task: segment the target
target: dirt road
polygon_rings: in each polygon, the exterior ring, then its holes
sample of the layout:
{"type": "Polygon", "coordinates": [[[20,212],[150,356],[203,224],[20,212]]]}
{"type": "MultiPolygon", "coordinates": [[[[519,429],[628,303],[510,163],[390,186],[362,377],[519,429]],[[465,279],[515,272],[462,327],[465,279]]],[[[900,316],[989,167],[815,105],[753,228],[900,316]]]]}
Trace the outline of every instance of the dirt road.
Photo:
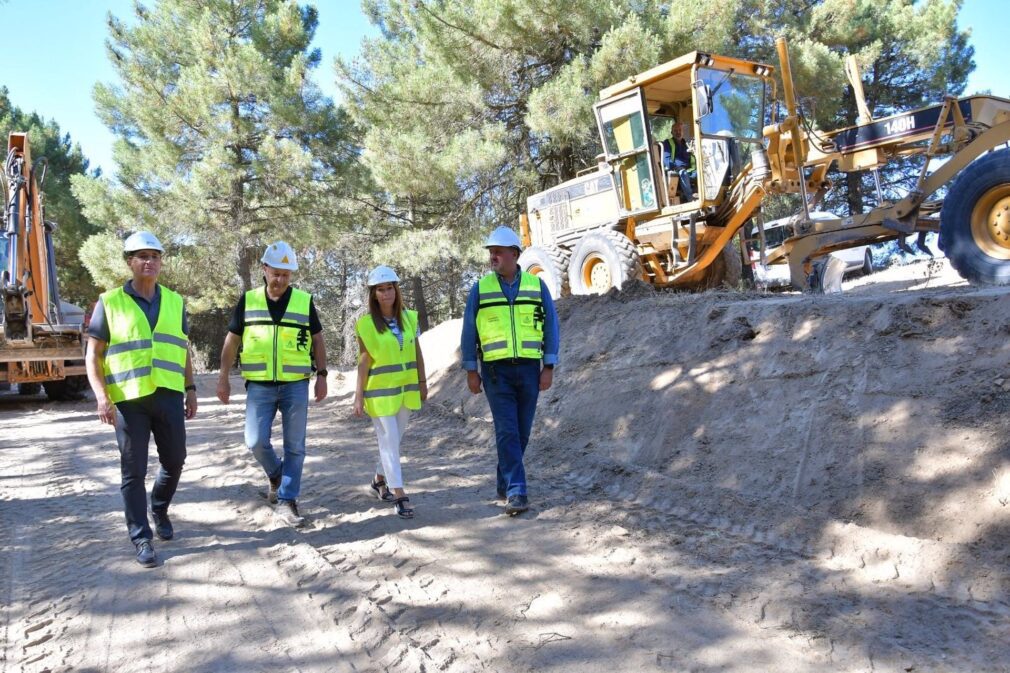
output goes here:
{"type": "Polygon", "coordinates": [[[150,571],[135,564],[123,524],[115,437],[94,416],[92,402],[54,404],[34,399],[0,398],[0,671],[10,671],[700,671],[1010,671],[1010,450],[1007,443],[1010,402],[1010,294],[940,280],[922,269],[856,284],[845,297],[655,294],[640,287],[622,295],[559,301],[565,343],[555,387],[542,397],[528,459],[533,511],[509,520],[494,497],[491,427],[485,400],[469,395],[455,364],[458,324],[444,324],[423,337],[433,398],[407,431],[404,472],[418,518],[404,523],[366,488],[377,453],[370,424],[351,415],[348,382],[334,381],[334,397],[312,408],[301,505],[309,523],[298,531],[281,525],[260,495],[264,478],[242,444],[242,400],[224,407],[213,398],[214,374],[198,378],[201,409],[189,426],[189,457],[172,512],[178,537],[155,545],[163,564],[150,571]]]}

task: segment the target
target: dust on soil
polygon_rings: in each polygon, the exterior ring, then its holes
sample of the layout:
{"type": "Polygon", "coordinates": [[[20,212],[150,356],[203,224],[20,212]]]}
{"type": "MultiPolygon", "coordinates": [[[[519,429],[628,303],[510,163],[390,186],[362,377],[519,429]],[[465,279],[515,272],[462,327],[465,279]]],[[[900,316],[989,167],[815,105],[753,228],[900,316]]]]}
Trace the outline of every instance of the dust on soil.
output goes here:
{"type": "Polygon", "coordinates": [[[377,454],[371,424],[350,414],[352,373],[336,377],[329,400],[312,407],[301,507],[309,523],[298,531],[279,524],[262,498],[263,476],[242,444],[243,400],[224,407],[213,396],[215,374],[199,377],[201,411],[189,425],[189,459],[172,511],[178,538],[155,544],[163,563],[152,571],[137,566],[123,528],[115,437],[96,422],[92,402],[53,404],[40,399],[0,398],[0,632],[0,671],[558,671],[1009,671],[1010,426],[1010,292],[966,287],[940,262],[889,270],[849,283],[846,294],[834,296],[721,292],[686,296],[647,289],[559,301],[564,348],[553,388],[542,395],[527,460],[533,508],[527,515],[507,519],[495,497],[493,431],[485,399],[468,394],[458,364],[458,322],[445,323],[422,337],[433,395],[405,436],[405,477],[418,517],[402,522],[366,488],[377,454]]]}

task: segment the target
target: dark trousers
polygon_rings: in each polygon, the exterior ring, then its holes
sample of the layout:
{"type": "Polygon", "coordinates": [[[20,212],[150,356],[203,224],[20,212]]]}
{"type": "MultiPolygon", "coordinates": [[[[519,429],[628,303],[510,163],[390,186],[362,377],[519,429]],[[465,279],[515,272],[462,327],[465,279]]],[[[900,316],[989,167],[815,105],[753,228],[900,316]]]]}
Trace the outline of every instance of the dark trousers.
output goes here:
{"type": "Polygon", "coordinates": [[[128,531],[131,541],[136,543],[143,539],[152,539],[152,531],[148,522],[145,483],[148,464],[150,438],[153,433],[161,467],[152,488],[150,503],[153,511],[167,511],[176,490],[186,456],[184,397],[183,393],[159,387],[152,395],[116,404],[116,435],[121,457],[121,488],[128,531]]]}
{"type": "Polygon", "coordinates": [[[517,364],[492,363],[482,363],[482,381],[494,422],[498,458],[497,471],[497,488],[508,496],[527,494],[527,484],[523,458],[529,440],[539,393],[540,366],[538,362],[525,362],[517,364]]]}

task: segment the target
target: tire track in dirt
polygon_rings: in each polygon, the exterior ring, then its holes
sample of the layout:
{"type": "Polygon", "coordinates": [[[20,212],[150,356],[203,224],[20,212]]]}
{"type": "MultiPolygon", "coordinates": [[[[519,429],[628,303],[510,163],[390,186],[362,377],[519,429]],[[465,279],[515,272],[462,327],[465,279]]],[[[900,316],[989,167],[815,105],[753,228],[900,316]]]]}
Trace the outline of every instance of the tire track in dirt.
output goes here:
{"type": "MultiPolygon", "coordinates": [[[[265,556],[332,624],[333,642],[352,669],[396,672],[481,670],[480,657],[493,658],[496,649],[494,636],[486,634],[476,643],[458,636],[430,636],[433,625],[437,632],[443,619],[449,621],[463,609],[462,601],[451,599],[452,587],[431,570],[440,563],[412,542],[409,531],[393,529],[374,538],[357,539],[344,528],[370,521],[376,514],[394,521],[389,506],[365,495],[366,486],[329,482],[321,475],[312,475],[312,466],[307,463],[300,506],[307,525],[296,529],[286,528],[273,517],[271,507],[255,493],[263,475],[243,445],[219,451],[235,479],[247,479],[253,486],[236,487],[235,513],[247,526],[268,531],[281,542],[266,549],[265,556]]],[[[316,440],[310,451],[317,463],[346,464],[345,448],[316,440]]],[[[372,462],[351,445],[362,476],[370,474],[372,462]]],[[[329,425],[332,436],[342,436],[350,427],[329,425]]],[[[422,457],[428,448],[411,448],[411,453],[422,457]]],[[[468,469],[460,465],[455,471],[465,480],[468,469]]],[[[436,506],[422,493],[420,503],[436,506]]],[[[429,442],[440,444],[437,434],[429,442]]]]}
{"type": "MultiPolygon", "coordinates": [[[[741,621],[755,623],[761,628],[781,629],[826,639],[827,647],[838,661],[873,660],[876,666],[907,665],[909,659],[928,663],[927,670],[959,671],[975,657],[959,661],[957,652],[966,646],[990,650],[991,661],[1009,660],[1010,648],[1001,636],[1010,620],[1010,606],[1002,601],[977,600],[964,588],[949,590],[936,586],[927,592],[900,582],[900,571],[886,582],[868,582],[857,565],[832,559],[832,552],[804,538],[810,522],[790,534],[766,525],[758,503],[742,503],[739,494],[725,493],[723,501],[727,512],[752,514],[748,517],[729,516],[689,504],[694,500],[681,484],[660,475],[637,474],[624,465],[599,464],[577,470],[568,478],[586,500],[596,501],[599,525],[604,528],[609,522],[648,536],[650,547],[676,550],[678,562],[710,571],[700,579],[679,574],[656,580],[673,592],[689,594],[733,611],[741,621]],[[876,631],[846,625],[838,617],[863,613],[895,615],[894,621],[881,623],[876,631]],[[947,627],[954,623],[971,624],[975,636],[968,645],[962,631],[952,635],[947,627]],[[734,568],[749,568],[748,573],[736,573],[734,568]],[[916,624],[915,630],[902,626],[916,624]]],[[[652,562],[660,568],[670,564],[661,553],[652,562]]]]}
{"type": "Polygon", "coordinates": [[[85,435],[90,419],[79,404],[50,406],[15,415],[0,427],[0,434],[28,440],[0,447],[0,473],[7,476],[0,487],[0,515],[3,531],[0,567],[6,579],[4,594],[4,671],[55,671],[63,669],[76,656],[74,640],[66,637],[72,623],[79,617],[85,605],[83,598],[96,577],[96,568],[104,554],[96,542],[104,537],[109,513],[107,498],[85,493],[88,460],[73,448],[73,438],[85,435]],[[20,419],[25,415],[35,417],[29,429],[20,419]]]}

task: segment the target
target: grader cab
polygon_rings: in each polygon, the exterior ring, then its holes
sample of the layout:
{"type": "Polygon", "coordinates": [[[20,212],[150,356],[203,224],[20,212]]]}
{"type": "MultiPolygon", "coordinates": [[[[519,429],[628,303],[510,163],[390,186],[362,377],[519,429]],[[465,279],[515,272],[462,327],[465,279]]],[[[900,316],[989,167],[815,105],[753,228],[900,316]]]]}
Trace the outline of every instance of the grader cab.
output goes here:
{"type": "Polygon", "coordinates": [[[785,41],[777,42],[787,116],[775,120],[776,83],[771,65],[700,52],[690,53],[604,89],[594,107],[602,150],[598,165],[555,187],[529,197],[520,225],[527,247],[519,264],[543,278],[555,295],[600,293],[636,278],[656,285],[700,289],[739,282],[743,258],[733,238],[755,217],[766,194],[800,193],[803,208],[795,217],[795,235],[767,255],[788,265],[795,286],[807,288],[815,264],[831,251],[898,238],[915,231],[941,231],[941,244],[956,269],[970,281],[994,284],[1010,283],[1010,176],[1010,150],[990,151],[1010,140],[1010,100],[981,95],[959,101],[950,96],[941,104],[874,121],[865,105],[857,72],[850,61],[850,77],[863,113],[858,126],[825,133],[811,133],[797,110],[785,41]],[[833,165],[842,171],[874,171],[898,156],[923,156],[923,167],[915,188],[897,203],[886,202],[881,193],[874,209],[848,218],[810,220],[809,216],[832,186],[826,174],[833,165]],[[688,164],[671,162],[673,127],[681,123],[690,155],[688,164]],[[946,202],[928,199],[945,185],[950,185],[946,202]],[[951,157],[930,174],[931,158],[951,157]]]}

